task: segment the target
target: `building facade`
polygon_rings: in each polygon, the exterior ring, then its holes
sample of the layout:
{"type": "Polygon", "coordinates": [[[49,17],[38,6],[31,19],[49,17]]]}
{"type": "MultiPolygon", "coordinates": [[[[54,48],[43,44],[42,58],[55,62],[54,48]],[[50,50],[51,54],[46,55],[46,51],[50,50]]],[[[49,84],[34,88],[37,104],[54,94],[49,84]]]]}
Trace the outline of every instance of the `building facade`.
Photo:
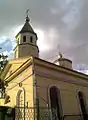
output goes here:
{"type": "MultiPolygon", "coordinates": [[[[6,66],[1,75],[1,79],[4,80],[7,85],[5,92],[5,94],[9,96],[9,97],[1,99],[0,100],[0,106],[8,106],[14,108],[14,107],[19,108],[24,108],[23,117],[24,115],[26,120],[27,120],[26,115],[26,109],[31,108],[39,108],[41,115],[41,108],[47,108],[47,114],[49,111],[50,119],[53,120],[83,120],[87,120],[88,108],[88,76],[82,73],[77,72],[72,69],[72,61],[69,60],[62,57],[58,59],[53,63],[48,62],[43,60],[39,58],[38,57],[39,52],[36,41],[37,41],[37,36],[33,29],[31,27],[30,29],[29,19],[27,15],[26,20],[26,22],[20,33],[16,36],[17,40],[17,45],[14,51],[15,56],[13,60],[9,60],[6,66]],[[51,117],[54,116],[54,118],[51,117]]],[[[33,113],[32,120],[34,119],[34,110],[33,113]]],[[[45,120],[48,120],[48,116],[46,116],[45,120]]],[[[41,119],[44,120],[44,118],[41,119]]],[[[18,118],[21,119],[23,118],[18,118]]]]}

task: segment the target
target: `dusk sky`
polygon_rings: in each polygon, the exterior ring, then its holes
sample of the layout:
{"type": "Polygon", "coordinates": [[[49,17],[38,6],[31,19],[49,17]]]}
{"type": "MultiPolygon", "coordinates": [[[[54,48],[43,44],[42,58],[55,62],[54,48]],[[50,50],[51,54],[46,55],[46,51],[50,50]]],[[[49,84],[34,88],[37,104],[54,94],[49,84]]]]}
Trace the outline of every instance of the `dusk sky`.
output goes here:
{"type": "Polygon", "coordinates": [[[59,51],[64,55],[62,56],[72,60],[73,62],[74,68],[88,69],[88,12],[88,0],[0,0],[0,47],[2,47],[2,51],[6,54],[8,54],[9,58],[13,58],[13,50],[15,46],[15,37],[16,35],[20,30],[24,24],[25,20],[26,12],[27,9],[30,9],[29,15],[30,19],[30,23],[34,29],[38,36],[38,45],[40,52],[40,58],[51,61],[53,61],[57,58],[58,58],[59,51]]]}

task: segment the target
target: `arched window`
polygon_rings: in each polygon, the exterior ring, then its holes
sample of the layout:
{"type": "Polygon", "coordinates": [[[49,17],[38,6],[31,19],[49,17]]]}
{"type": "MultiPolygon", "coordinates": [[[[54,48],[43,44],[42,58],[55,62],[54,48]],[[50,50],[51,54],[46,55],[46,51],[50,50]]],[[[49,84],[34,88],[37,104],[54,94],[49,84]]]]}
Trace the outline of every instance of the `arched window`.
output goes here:
{"type": "Polygon", "coordinates": [[[30,40],[30,42],[33,43],[33,37],[31,35],[30,40]]]}
{"type": "Polygon", "coordinates": [[[55,120],[60,120],[61,118],[61,105],[60,92],[57,87],[53,86],[52,86],[49,91],[50,93],[50,102],[51,106],[52,116],[54,119],[55,120]]]}
{"type": "Polygon", "coordinates": [[[25,89],[24,88],[20,88],[17,93],[16,100],[16,104],[17,108],[15,112],[16,112],[16,114],[17,120],[18,120],[19,117],[19,120],[23,120],[25,116],[25,100],[26,102],[25,98],[26,94],[25,96],[25,89]]]}
{"type": "Polygon", "coordinates": [[[21,89],[17,92],[16,103],[17,107],[24,107],[25,105],[25,91],[21,89]]]}
{"type": "Polygon", "coordinates": [[[78,93],[79,102],[82,113],[84,120],[87,120],[88,118],[86,109],[85,104],[84,96],[82,92],[80,90],[78,93]]]}
{"type": "Polygon", "coordinates": [[[26,36],[23,36],[23,42],[26,42],[26,36]]]}

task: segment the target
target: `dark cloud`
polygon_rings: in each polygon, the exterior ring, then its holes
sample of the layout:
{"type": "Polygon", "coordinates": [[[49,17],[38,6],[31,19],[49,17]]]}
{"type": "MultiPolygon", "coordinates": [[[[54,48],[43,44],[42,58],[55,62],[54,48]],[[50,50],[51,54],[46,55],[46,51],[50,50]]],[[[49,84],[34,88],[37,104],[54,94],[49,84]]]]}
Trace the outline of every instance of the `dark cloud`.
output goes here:
{"type": "MultiPolygon", "coordinates": [[[[0,37],[8,35],[10,33],[8,32],[13,33],[12,28],[16,28],[13,26],[18,26],[24,23],[24,21],[26,9],[30,9],[30,13],[31,23],[34,28],[42,30],[47,34],[45,34],[45,38],[44,40],[46,45],[48,44],[50,48],[48,52],[40,51],[40,56],[46,59],[47,58],[51,58],[52,55],[54,60],[55,57],[56,59],[56,54],[57,56],[59,50],[63,53],[65,57],[71,58],[75,64],[88,64],[87,59],[88,49],[87,51],[88,27],[88,13],[87,15],[88,8],[88,4],[87,0],[18,0],[2,0],[4,1],[0,1],[0,37]],[[53,41],[50,36],[51,34],[55,34],[55,30],[56,31],[57,37],[53,36],[53,41]],[[52,28],[54,32],[49,32],[52,31],[52,28]]],[[[9,49],[11,47],[12,49],[12,46],[11,42],[8,39],[7,41],[4,45],[8,44],[10,45],[11,44],[11,46],[8,47],[8,45],[6,46],[6,49],[9,49]]],[[[40,47],[43,45],[39,46],[40,50],[42,49],[40,47]]],[[[40,38],[39,41],[41,41],[40,38]]]]}

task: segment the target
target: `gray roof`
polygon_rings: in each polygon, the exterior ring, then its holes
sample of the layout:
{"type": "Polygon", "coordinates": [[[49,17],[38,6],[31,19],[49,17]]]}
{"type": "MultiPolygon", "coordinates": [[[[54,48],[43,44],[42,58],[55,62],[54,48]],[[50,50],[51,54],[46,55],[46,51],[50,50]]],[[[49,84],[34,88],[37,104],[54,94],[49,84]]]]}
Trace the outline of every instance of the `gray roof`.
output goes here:
{"type": "Polygon", "coordinates": [[[29,32],[34,33],[34,31],[30,24],[27,22],[26,22],[20,32],[20,33],[29,32]]]}
{"type": "Polygon", "coordinates": [[[21,33],[30,32],[34,34],[35,34],[35,33],[29,22],[29,17],[27,15],[26,20],[26,21],[23,27],[20,32],[21,33]]]}

